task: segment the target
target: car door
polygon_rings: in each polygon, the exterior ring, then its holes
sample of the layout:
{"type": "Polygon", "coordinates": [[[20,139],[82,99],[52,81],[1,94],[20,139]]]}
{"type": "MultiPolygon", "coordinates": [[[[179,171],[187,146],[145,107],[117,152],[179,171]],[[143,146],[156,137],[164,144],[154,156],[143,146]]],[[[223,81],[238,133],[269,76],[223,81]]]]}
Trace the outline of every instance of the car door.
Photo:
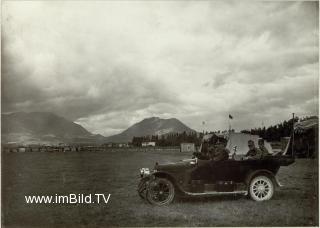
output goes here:
{"type": "Polygon", "coordinates": [[[240,173],[240,161],[230,160],[227,160],[223,161],[212,161],[211,170],[211,174],[212,172],[211,178],[212,182],[223,181],[238,181],[240,173]]]}
{"type": "Polygon", "coordinates": [[[209,160],[201,160],[199,159],[197,164],[193,169],[191,173],[191,180],[203,180],[206,182],[210,182],[211,178],[211,169],[212,171],[211,165],[211,161],[209,160]]]}

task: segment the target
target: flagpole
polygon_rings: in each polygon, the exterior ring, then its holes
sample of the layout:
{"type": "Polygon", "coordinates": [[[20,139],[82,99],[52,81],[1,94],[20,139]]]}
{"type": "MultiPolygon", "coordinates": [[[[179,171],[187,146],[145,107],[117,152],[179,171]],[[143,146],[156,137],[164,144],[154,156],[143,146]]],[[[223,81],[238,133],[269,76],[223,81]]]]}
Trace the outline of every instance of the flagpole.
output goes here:
{"type": "MultiPolygon", "coordinates": [[[[228,117],[229,127],[229,137],[228,138],[230,139],[228,139],[230,143],[230,151],[231,149],[232,148],[233,148],[232,140],[231,135],[231,121],[232,117],[229,113],[228,117]]],[[[230,153],[231,157],[235,157],[235,151],[234,149],[232,156],[230,153]]]]}
{"type": "Polygon", "coordinates": [[[205,125],[205,121],[202,122],[203,128],[203,134],[204,136],[205,125]]]}
{"type": "Polygon", "coordinates": [[[293,119],[292,124],[292,157],[295,158],[294,151],[294,129],[295,131],[294,126],[294,121],[295,115],[296,114],[292,113],[292,121],[293,119]]]}
{"type": "Polygon", "coordinates": [[[228,118],[229,128],[229,132],[231,132],[231,120],[233,117],[229,114],[228,118]]]}

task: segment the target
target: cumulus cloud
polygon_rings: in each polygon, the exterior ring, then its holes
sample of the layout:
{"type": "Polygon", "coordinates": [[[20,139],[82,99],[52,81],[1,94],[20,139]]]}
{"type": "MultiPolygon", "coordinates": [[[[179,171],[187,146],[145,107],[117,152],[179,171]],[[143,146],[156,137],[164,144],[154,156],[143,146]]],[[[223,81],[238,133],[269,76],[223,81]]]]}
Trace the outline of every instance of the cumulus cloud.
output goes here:
{"type": "Polygon", "coordinates": [[[198,131],[203,129],[202,121],[206,121],[206,130],[226,129],[228,125],[227,117],[230,112],[234,116],[233,125],[237,130],[271,124],[290,118],[292,111],[302,116],[318,114],[318,39],[318,2],[272,2],[202,1],[198,2],[162,1],[147,2],[143,1],[110,1],[30,2],[8,1],[3,4],[2,39],[2,112],[25,111],[48,111],[56,113],[81,124],[92,132],[110,135],[120,132],[141,119],[152,116],[167,118],[176,117],[198,131]]]}

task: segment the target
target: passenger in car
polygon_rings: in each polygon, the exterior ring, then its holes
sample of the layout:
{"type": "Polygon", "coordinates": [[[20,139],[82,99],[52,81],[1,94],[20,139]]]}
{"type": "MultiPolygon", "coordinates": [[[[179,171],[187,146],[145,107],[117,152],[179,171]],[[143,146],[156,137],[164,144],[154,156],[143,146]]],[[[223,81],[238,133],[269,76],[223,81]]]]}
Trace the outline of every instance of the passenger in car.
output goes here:
{"type": "Polygon", "coordinates": [[[249,139],[248,144],[249,150],[245,156],[245,159],[260,159],[262,158],[262,154],[261,150],[255,147],[254,141],[250,140],[249,139]]]}
{"type": "Polygon", "coordinates": [[[266,156],[271,155],[266,148],[264,144],[264,139],[259,139],[258,142],[259,149],[260,149],[262,153],[262,157],[266,156]]]}

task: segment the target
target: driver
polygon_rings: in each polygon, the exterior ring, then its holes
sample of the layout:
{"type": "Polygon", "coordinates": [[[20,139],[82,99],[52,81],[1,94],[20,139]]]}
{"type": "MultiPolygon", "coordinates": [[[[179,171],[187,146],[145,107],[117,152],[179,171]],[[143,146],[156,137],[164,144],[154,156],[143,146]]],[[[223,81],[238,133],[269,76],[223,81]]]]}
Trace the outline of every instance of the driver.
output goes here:
{"type": "Polygon", "coordinates": [[[256,148],[253,140],[249,140],[248,143],[249,150],[245,156],[246,159],[261,159],[262,155],[262,153],[260,149],[256,148]]]}
{"type": "Polygon", "coordinates": [[[202,138],[202,143],[200,152],[194,152],[193,154],[193,158],[196,157],[202,160],[208,160],[210,159],[212,154],[214,150],[214,145],[217,139],[215,138],[218,138],[214,135],[209,135],[211,134],[204,136],[203,140],[202,138]]]}
{"type": "Polygon", "coordinates": [[[214,151],[211,155],[211,159],[214,161],[221,161],[228,160],[230,151],[227,148],[226,149],[224,144],[220,142],[221,143],[217,143],[214,149],[214,151]]]}

